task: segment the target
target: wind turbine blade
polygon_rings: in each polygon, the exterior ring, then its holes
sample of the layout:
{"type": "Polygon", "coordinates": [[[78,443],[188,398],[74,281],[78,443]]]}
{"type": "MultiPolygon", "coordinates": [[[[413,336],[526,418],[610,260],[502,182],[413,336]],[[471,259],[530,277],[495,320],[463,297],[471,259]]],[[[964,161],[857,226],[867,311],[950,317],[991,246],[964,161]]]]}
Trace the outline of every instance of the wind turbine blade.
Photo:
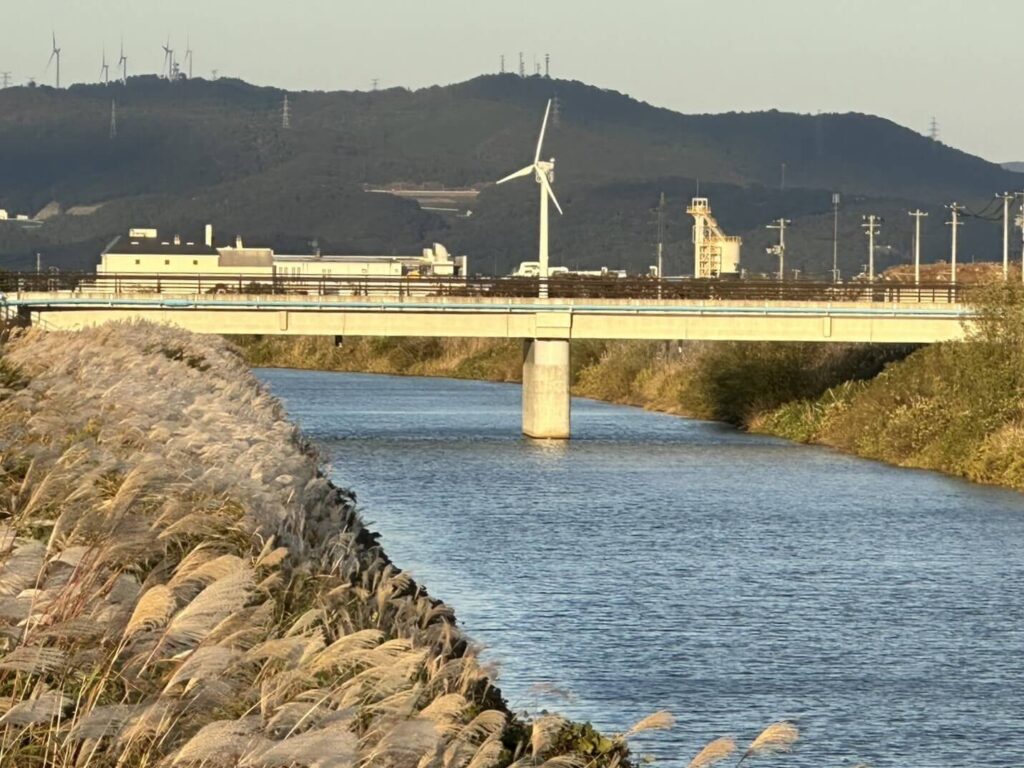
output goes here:
{"type": "Polygon", "coordinates": [[[543,172],[539,174],[542,186],[543,186],[560,215],[564,215],[545,173],[543,172]]]}
{"type": "Polygon", "coordinates": [[[534,163],[536,164],[540,159],[541,152],[547,124],[552,102],[549,98],[547,105],[537,146],[534,163]]]}
{"type": "Polygon", "coordinates": [[[530,165],[503,178],[495,183],[501,184],[520,177],[526,176],[535,171],[535,165],[530,165]]]}

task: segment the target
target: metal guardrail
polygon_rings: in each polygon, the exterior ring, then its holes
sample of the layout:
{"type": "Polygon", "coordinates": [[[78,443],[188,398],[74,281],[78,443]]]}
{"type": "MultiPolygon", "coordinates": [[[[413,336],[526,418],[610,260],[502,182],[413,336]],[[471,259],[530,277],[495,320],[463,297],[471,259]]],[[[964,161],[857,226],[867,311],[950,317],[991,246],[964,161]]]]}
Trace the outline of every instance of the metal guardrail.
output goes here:
{"type": "Polygon", "coordinates": [[[80,295],[94,293],[117,296],[147,294],[188,296],[247,295],[334,296],[378,298],[455,297],[500,298],[536,298],[545,283],[549,299],[628,299],[658,301],[782,301],[962,304],[968,287],[945,283],[909,284],[885,281],[836,284],[830,282],[719,280],[555,276],[543,281],[536,278],[504,277],[415,277],[271,276],[264,274],[106,274],[62,272],[45,274],[8,272],[0,274],[0,291],[6,293],[69,292],[80,295]]]}

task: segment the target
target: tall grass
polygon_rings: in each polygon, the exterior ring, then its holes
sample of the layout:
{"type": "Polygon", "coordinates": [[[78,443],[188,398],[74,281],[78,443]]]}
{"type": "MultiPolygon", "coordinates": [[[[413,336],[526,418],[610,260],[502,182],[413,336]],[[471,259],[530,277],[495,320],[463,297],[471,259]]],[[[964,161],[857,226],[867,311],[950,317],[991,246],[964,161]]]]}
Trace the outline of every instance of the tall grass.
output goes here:
{"type": "MultiPolygon", "coordinates": [[[[357,514],[353,497],[324,478],[314,452],[227,344],[142,324],[109,326],[73,336],[30,332],[15,337],[4,350],[5,389],[0,390],[0,691],[0,764],[26,766],[243,765],[247,766],[362,765],[483,767],[510,763],[527,751],[529,727],[510,715],[448,609],[391,564],[357,514]]],[[[597,767],[626,761],[625,741],[592,761],[597,767]]]]}

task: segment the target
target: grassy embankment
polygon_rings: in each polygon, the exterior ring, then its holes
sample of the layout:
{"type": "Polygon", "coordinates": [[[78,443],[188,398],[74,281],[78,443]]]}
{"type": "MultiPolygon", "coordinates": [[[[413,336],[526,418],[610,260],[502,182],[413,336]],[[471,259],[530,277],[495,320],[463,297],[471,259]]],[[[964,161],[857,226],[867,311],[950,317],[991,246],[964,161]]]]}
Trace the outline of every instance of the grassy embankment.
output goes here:
{"type": "Polygon", "coordinates": [[[1024,288],[1014,284],[992,286],[981,291],[974,300],[982,315],[965,343],[946,343],[923,347],[869,381],[847,382],[831,388],[819,396],[788,403],[753,420],[751,428],[800,441],[822,443],[864,456],[903,466],[936,470],[981,482],[1024,490],[1024,288]]]}
{"type": "MultiPolygon", "coordinates": [[[[809,344],[689,343],[667,350],[666,344],[634,342],[582,342],[573,345],[573,391],[577,395],[677,414],[724,421],[740,427],[800,441],[821,443],[866,457],[905,466],[932,469],[978,481],[1024,489],[1024,288],[998,285],[978,289],[975,301],[983,316],[966,342],[937,344],[923,348],[809,344]]],[[[519,377],[520,347],[516,342],[475,340],[358,339],[337,350],[325,339],[239,339],[251,364],[515,381],[519,377]]]]}
{"type": "MultiPolygon", "coordinates": [[[[874,377],[887,362],[904,357],[911,348],[855,345],[716,343],[610,342],[572,342],[572,393],[584,397],[688,416],[725,421],[743,428],[767,411],[793,400],[817,396],[833,385],[850,379],[874,377]]],[[[465,378],[513,382],[521,379],[522,345],[517,341],[477,339],[347,339],[344,346],[337,349],[327,337],[235,337],[250,365],[259,366],[465,378]]]]}
{"type": "MultiPolygon", "coordinates": [[[[360,520],[353,495],[326,480],[314,452],[227,344],[163,327],[115,324],[74,335],[24,332],[5,344],[0,363],[0,766],[243,766],[270,768],[359,765],[368,768],[611,768],[628,765],[627,738],[637,731],[670,724],[663,712],[645,719],[627,733],[602,737],[589,726],[545,714],[528,723],[510,712],[447,607],[393,565],[360,520]]],[[[770,725],[747,751],[787,749],[797,737],[792,725],[770,725]]],[[[713,741],[694,765],[707,765],[735,749],[730,738],[713,741]]]]}

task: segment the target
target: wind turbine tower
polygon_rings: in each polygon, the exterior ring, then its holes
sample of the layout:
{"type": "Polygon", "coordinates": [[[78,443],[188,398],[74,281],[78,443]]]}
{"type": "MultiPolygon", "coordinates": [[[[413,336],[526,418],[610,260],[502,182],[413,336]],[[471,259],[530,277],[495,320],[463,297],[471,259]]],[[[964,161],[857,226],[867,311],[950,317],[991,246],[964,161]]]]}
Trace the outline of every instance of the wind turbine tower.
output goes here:
{"type": "Polygon", "coordinates": [[[187,67],[188,79],[192,80],[193,62],[193,51],[190,46],[190,40],[188,37],[187,39],[185,61],[187,67]]]}
{"type": "Polygon", "coordinates": [[[60,89],[60,62],[61,50],[57,45],[55,37],[55,33],[52,33],[52,50],[50,58],[48,62],[47,67],[56,60],[56,88],[60,89]]]}
{"type": "Polygon", "coordinates": [[[124,52],[123,37],[120,46],[120,54],[118,62],[118,66],[121,70],[121,75],[122,83],[126,84],[127,78],[127,64],[128,60],[124,52]]]}
{"type": "Polygon", "coordinates": [[[173,53],[175,52],[170,47],[170,40],[168,36],[167,43],[162,46],[164,53],[165,53],[164,66],[166,70],[166,77],[169,81],[172,79],[174,64],[173,53]]]}
{"type": "Polygon", "coordinates": [[[105,50],[105,46],[103,49],[102,58],[101,71],[100,75],[104,84],[105,85],[109,85],[109,66],[106,59],[105,50]]]}
{"type": "Polygon", "coordinates": [[[540,279],[538,296],[545,299],[548,294],[549,259],[548,238],[548,201],[553,202],[560,215],[563,213],[551,186],[554,179],[555,158],[546,161],[540,159],[548,120],[551,109],[551,102],[549,98],[547,105],[536,149],[534,161],[529,165],[505,177],[496,183],[500,185],[517,178],[533,174],[540,191],[540,212],[538,270],[540,279]]]}

